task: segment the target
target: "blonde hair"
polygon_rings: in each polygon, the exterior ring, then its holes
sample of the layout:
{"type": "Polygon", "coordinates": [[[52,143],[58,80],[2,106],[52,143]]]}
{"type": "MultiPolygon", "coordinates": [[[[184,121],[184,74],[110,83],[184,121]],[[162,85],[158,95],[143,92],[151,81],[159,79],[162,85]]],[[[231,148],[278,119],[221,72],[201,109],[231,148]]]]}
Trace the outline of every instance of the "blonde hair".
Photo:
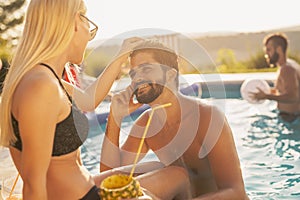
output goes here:
{"type": "Polygon", "coordinates": [[[86,8],[83,0],[31,0],[26,13],[24,29],[7,75],[4,84],[2,96],[2,101],[0,107],[0,146],[8,146],[16,141],[16,138],[13,132],[11,116],[12,97],[17,86],[24,75],[35,66],[39,63],[59,55],[65,51],[72,39],[75,28],[75,17],[78,12],[85,14],[86,8]]]}

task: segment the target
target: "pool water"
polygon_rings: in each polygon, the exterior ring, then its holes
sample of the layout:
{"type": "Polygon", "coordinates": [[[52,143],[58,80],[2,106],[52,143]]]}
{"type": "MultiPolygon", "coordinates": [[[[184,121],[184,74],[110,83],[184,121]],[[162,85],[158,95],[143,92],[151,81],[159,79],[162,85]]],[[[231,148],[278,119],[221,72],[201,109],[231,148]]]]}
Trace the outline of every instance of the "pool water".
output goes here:
{"type": "Polygon", "coordinates": [[[243,100],[235,99],[226,100],[227,106],[226,115],[232,128],[240,159],[247,193],[251,199],[267,199],[271,200],[284,199],[300,199],[300,125],[295,125],[285,124],[277,118],[276,109],[276,103],[272,101],[268,101],[258,105],[250,104],[243,100]]]}
{"type": "MultiPolygon", "coordinates": [[[[225,113],[232,129],[240,160],[247,194],[248,194],[251,200],[255,200],[300,199],[300,126],[295,125],[291,126],[278,120],[276,112],[276,103],[272,101],[266,101],[261,104],[249,104],[247,101],[240,99],[204,99],[208,103],[216,105],[223,105],[225,101],[225,107],[221,108],[225,113]]],[[[90,130],[90,135],[82,149],[83,163],[93,175],[99,173],[99,164],[102,141],[105,126],[92,126],[90,130]]],[[[123,125],[125,132],[130,129],[132,122],[124,122],[123,125]]],[[[156,157],[151,152],[144,160],[156,160],[156,157]]],[[[105,102],[100,105],[105,109],[110,106],[105,102]]],[[[121,136],[121,141],[126,138],[121,136]]]]}

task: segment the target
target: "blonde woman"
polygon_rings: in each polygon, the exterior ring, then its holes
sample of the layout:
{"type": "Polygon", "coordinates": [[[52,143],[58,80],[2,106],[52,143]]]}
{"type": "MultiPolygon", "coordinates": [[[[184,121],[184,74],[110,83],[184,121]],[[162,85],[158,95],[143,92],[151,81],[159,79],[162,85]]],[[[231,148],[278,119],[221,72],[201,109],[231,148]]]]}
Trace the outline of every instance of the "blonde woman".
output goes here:
{"type": "MultiPolygon", "coordinates": [[[[139,40],[135,38],[125,41],[116,60],[109,65],[93,84],[83,91],[70,84],[61,80],[65,64],[69,62],[77,65],[82,62],[87,43],[95,37],[98,27],[86,15],[85,3],[81,0],[31,0],[27,12],[23,33],[5,81],[2,96],[0,122],[0,146],[9,147],[14,162],[24,182],[23,195],[23,200],[73,200],[77,199],[90,200],[99,200],[98,187],[102,176],[92,177],[81,163],[80,154],[80,147],[87,137],[88,129],[88,120],[81,111],[92,111],[105,98],[113,82],[119,73],[121,64],[128,58],[126,51],[139,40]]],[[[154,173],[152,178],[163,177],[178,170],[173,168],[166,173],[165,169],[154,173]]],[[[174,184],[174,190],[179,184],[174,184]]],[[[147,180],[145,176],[140,180],[147,180]]],[[[148,187],[146,183],[141,186],[148,187]]]]}
{"type": "Polygon", "coordinates": [[[110,88],[115,78],[119,73],[121,59],[112,63],[98,79],[85,91],[81,91],[61,81],[61,75],[67,62],[79,64],[82,62],[85,49],[87,44],[96,34],[98,27],[86,17],[86,8],[83,0],[51,0],[47,1],[37,0],[31,0],[27,12],[23,33],[4,84],[1,107],[1,145],[9,147],[14,162],[24,182],[23,193],[23,200],[68,199],[89,199],[89,196],[97,196],[97,190],[93,179],[81,164],[79,148],[87,136],[88,128],[88,121],[80,110],[92,110],[103,100],[110,88]],[[75,118],[81,122],[79,126],[75,126],[75,118]]]}

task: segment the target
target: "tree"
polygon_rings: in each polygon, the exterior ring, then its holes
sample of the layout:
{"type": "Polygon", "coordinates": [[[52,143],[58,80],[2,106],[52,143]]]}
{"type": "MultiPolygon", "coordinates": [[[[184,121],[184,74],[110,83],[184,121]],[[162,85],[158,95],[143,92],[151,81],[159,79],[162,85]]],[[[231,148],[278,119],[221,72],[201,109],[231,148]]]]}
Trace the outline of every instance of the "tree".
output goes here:
{"type": "Polygon", "coordinates": [[[243,64],[247,66],[248,69],[264,69],[269,68],[268,62],[267,64],[265,57],[265,54],[263,50],[260,50],[258,51],[253,55],[251,55],[249,59],[243,62],[243,64]]]}
{"type": "Polygon", "coordinates": [[[21,32],[20,27],[24,19],[24,12],[23,8],[25,3],[25,0],[1,0],[0,3],[0,50],[6,49],[6,51],[9,51],[16,45],[21,32]]]}

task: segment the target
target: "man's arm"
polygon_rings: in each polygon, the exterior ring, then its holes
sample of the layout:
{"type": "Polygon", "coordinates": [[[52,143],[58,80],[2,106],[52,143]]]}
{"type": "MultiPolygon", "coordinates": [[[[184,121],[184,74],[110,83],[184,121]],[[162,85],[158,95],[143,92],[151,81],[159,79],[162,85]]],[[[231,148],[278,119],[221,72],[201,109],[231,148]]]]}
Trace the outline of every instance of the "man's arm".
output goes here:
{"type": "Polygon", "coordinates": [[[120,129],[119,125],[115,122],[114,117],[112,112],[109,113],[108,120],[105,135],[103,141],[101,153],[100,166],[100,172],[101,172],[112,169],[113,168],[121,166],[121,156],[119,146],[119,141],[120,129]]]}
{"type": "MultiPolygon", "coordinates": [[[[117,167],[133,163],[129,157],[130,153],[127,155],[127,151],[121,150],[119,142],[120,132],[121,123],[124,117],[138,108],[143,104],[133,103],[133,90],[131,86],[129,86],[123,91],[113,96],[111,103],[111,107],[106,129],[105,136],[103,142],[102,150],[101,154],[100,171],[105,171],[117,167]]],[[[135,152],[138,148],[138,144],[139,139],[130,136],[130,133],[125,143],[130,144],[131,148],[134,148],[135,152]]]]}
{"type": "MultiPolygon", "coordinates": [[[[134,164],[135,159],[137,154],[136,154],[140,145],[141,141],[140,136],[143,134],[139,133],[136,135],[133,133],[136,128],[137,124],[135,123],[122,147],[120,147],[119,141],[120,130],[120,126],[116,121],[114,117],[112,112],[110,112],[107,125],[105,136],[103,142],[101,157],[100,168],[100,172],[104,171],[121,166],[130,165],[134,164]]],[[[149,147],[144,143],[141,150],[141,153],[138,160],[142,159],[147,152],[149,147]]]]}
{"type": "MultiPolygon", "coordinates": [[[[240,167],[240,163],[236,149],[232,132],[229,126],[223,113],[215,108],[213,108],[213,112],[214,112],[218,115],[212,119],[210,123],[213,123],[209,126],[221,126],[221,134],[209,132],[209,130],[207,134],[212,134],[216,135],[217,142],[216,142],[211,150],[207,155],[213,176],[217,185],[218,191],[199,196],[194,199],[203,200],[209,200],[218,199],[227,200],[237,199],[235,200],[244,199],[248,199],[248,198],[245,192],[243,180],[241,171],[240,167]]],[[[211,145],[209,144],[203,144],[206,145],[211,145]]],[[[209,147],[206,149],[210,149],[209,147]]]]}
{"type": "Polygon", "coordinates": [[[280,103],[295,103],[299,102],[299,85],[296,71],[293,67],[289,66],[285,66],[283,70],[282,68],[279,75],[280,87],[280,88],[284,88],[278,93],[279,92],[268,94],[263,93],[265,92],[260,91],[259,93],[255,94],[255,98],[260,99],[267,99],[276,101],[280,103]]]}

